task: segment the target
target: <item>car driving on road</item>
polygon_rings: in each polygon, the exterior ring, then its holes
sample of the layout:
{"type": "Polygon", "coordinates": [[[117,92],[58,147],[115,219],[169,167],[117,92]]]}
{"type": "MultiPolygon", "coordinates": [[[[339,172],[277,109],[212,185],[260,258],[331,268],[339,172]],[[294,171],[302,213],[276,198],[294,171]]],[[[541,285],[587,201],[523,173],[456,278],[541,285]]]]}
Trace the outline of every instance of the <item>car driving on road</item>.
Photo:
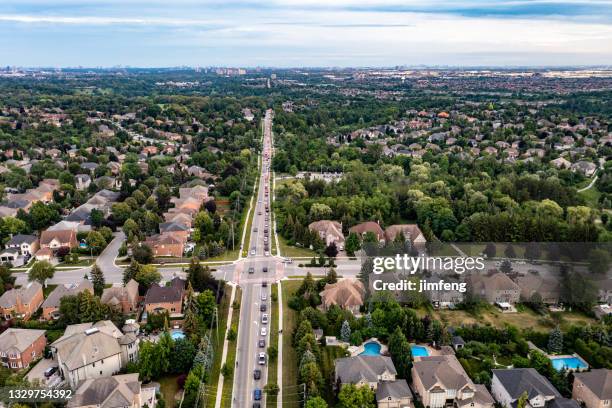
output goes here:
{"type": "Polygon", "coordinates": [[[265,352],[260,352],[258,356],[258,361],[259,365],[265,365],[266,363],[266,356],[265,352]]]}

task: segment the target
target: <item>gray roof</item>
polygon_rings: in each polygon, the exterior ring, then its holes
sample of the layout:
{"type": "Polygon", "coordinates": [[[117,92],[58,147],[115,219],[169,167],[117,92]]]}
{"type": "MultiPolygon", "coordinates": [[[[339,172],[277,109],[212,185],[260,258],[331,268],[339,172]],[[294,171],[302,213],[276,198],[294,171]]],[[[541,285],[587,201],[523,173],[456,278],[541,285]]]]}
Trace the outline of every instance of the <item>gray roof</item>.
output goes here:
{"type": "Polygon", "coordinates": [[[376,395],[377,401],[386,400],[390,398],[392,400],[408,398],[413,399],[412,393],[405,379],[401,379],[394,381],[384,381],[379,384],[377,388],[376,395]]]}
{"type": "Polygon", "coordinates": [[[93,295],[93,284],[88,280],[84,279],[76,286],[67,287],[63,285],[58,285],[49,295],[42,305],[43,308],[54,307],[59,309],[61,299],[66,296],[73,296],[86,290],[89,290],[93,295]]]}
{"type": "Polygon", "coordinates": [[[9,308],[15,306],[18,297],[20,298],[22,303],[29,303],[36,293],[40,290],[42,291],[42,285],[38,282],[30,282],[27,286],[19,288],[14,288],[10,290],[5,292],[0,298],[0,307],[9,308]]]}
{"type": "Polygon", "coordinates": [[[499,381],[504,387],[512,399],[518,399],[527,390],[529,399],[539,395],[561,398],[561,395],[547,379],[540,374],[533,368],[517,368],[513,369],[492,369],[493,376],[498,378],[499,381]]]}
{"type": "Polygon", "coordinates": [[[45,334],[45,330],[26,329],[10,328],[0,334],[0,351],[6,352],[12,349],[17,349],[20,353],[24,351],[39,338],[45,334]]]}
{"type": "Polygon", "coordinates": [[[10,239],[6,245],[8,246],[19,245],[26,243],[31,244],[37,241],[38,239],[36,236],[32,235],[21,234],[17,234],[10,239]]]}
{"type": "Polygon", "coordinates": [[[374,382],[378,382],[378,377],[386,371],[394,375],[398,374],[391,359],[392,358],[385,356],[365,356],[360,355],[353,357],[349,357],[337,359],[335,363],[335,368],[336,378],[340,378],[343,384],[352,383],[356,384],[361,381],[374,382]]]}
{"type": "Polygon", "coordinates": [[[68,403],[67,407],[98,406],[102,408],[117,408],[121,407],[132,406],[134,402],[135,396],[141,392],[141,386],[138,380],[138,374],[134,373],[86,380],[81,382],[78,387],[73,398],[68,403]]]}
{"type": "Polygon", "coordinates": [[[608,369],[594,369],[588,372],[578,373],[573,374],[577,380],[578,379],[596,395],[599,399],[604,400],[612,399],[612,370],[608,369]]]}

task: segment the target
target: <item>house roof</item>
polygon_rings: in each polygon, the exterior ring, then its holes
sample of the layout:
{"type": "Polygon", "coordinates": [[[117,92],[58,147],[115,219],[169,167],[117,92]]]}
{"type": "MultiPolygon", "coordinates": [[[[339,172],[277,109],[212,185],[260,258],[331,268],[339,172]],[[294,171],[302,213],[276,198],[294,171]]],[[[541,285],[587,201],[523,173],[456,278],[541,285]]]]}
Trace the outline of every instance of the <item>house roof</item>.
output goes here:
{"type": "Polygon", "coordinates": [[[115,286],[108,288],[104,289],[101,298],[101,302],[105,304],[117,305],[121,303],[124,299],[130,303],[136,303],[138,296],[138,283],[132,278],[126,285],[121,287],[115,286]]]}
{"type": "Polygon", "coordinates": [[[103,408],[117,408],[129,406],[133,406],[135,397],[141,392],[141,385],[138,379],[138,373],[133,373],[85,380],[80,383],[73,398],[68,403],[67,407],[96,406],[103,408]]]}
{"type": "Polygon", "coordinates": [[[363,305],[365,290],[363,283],[361,281],[354,279],[343,279],[333,284],[326,284],[323,291],[319,294],[325,307],[336,305],[346,308],[363,305]]]}
{"type": "Polygon", "coordinates": [[[493,376],[496,377],[512,399],[517,399],[526,391],[530,399],[538,395],[561,398],[561,395],[547,379],[540,374],[533,368],[517,368],[513,369],[492,369],[493,376]]]}
{"type": "Polygon", "coordinates": [[[93,295],[93,283],[86,279],[84,279],[77,285],[72,285],[67,287],[64,285],[58,285],[49,295],[42,305],[43,308],[51,308],[49,307],[59,308],[60,304],[62,298],[66,296],[73,296],[78,294],[86,290],[90,291],[93,295]]]}
{"type": "Polygon", "coordinates": [[[349,229],[349,231],[360,235],[370,232],[374,233],[379,240],[384,238],[384,232],[378,223],[372,221],[368,221],[354,226],[349,229]]]}
{"type": "Polygon", "coordinates": [[[380,383],[377,388],[376,393],[376,397],[377,401],[387,400],[389,399],[394,400],[408,398],[413,399],[412,393],[405,379],[401,379],[394,381],[385,381],[380,383]]]}
{"type": "Polygon", "coordinates": [[[308,225],[309,230],[313,231],[313,230],[318,232],[323,233],[327,236],[332,236],[344,241],[344,237],[342,231],[342,227],[340,223],[336,221],[328,220],[321,220],[312,223],[308,225]]]}
{"type": "Polygon", "coordinates": [[[185,281],[179,278],[174,278],[171,282],[171,286],[160,286],[157,284],[153,284],[149,289],[146,294],[145,299],[145,304],[173,302],[181,301],[183,294],[185,286],[185,281]]]}
{"type": "Polygon", "coordinates": [[[45,334],[45,330],[25,329],[13,328],[9,328],[0,335],[0,350],[4,352],[14,348],[23,353],[28,347],[38,339],[45,334]]]}
{"type": "Polygon", "coordinates": [[[385,230],[385,237],[387,241],[393,241],[399,233],[403,233],[405,238],[409,240],[413,243],[419,236],[422,236],[422,233],[420,229],[417,224],[397,224],[389,226],[385,230]]]}
{"type": "Polygon", "coordinates": [[[20,234],[18,234],[14,236],[7,242],[6,246],[21,245],[25,243],[30,244],[31,244],[37,241],[38,239],[36,236],[32,235],[20,234]]]}
{"type": "Polygon", "coordinates": [[[9,308],[15,306],[18,298],[23,303],[29,303],[38,291],[42,291],[42,286],[39,282],[33,281],[35,282],[30,282],[27,286],[19,288],[14,288],[6,292],[0,296],[0,307],[9,308]]]}
{"type": "Polygon", "coordinates": [[[580,380],[584,385],[590,389],[592,393],[596,395],[601,400],[608,400],[612,399],[612,370],[608,369],[594,369],[588,372],[578,373],[573,374],[575,378],[580,380]]]}
{"type": "Polygon", "coordinates": [[[362,381],[369,382],[378,382],[378,377],[386,371],[393,375],[397,374],[395,367],[390,357],[384,356],[365,356],[359,355],[357,356],[337,359],[335,363],[335,368],[336,378],[339,378],[343,384],[351,383],[355,384],[362,381]]]}
{"type": "Polygon", "coordinates": [[[61,243],[65,243],[70,242],[76,240],[76,232],[73,230],[47,230],[42,232],[40,241],[41,245],[46,245],[52,242],[54,239],[61,243]]]}
{"type": "Polygon", "coordinates": [[[479,290],[483,290],[487,293],[491,293],[497,291],[519,291],[521,288],[506,275],[500,272],[495,272],[490,275],[484,275],[474,274],[470,276],[470,281],[472,284],[474,289],[479,290]]]}
{"type": "Polygon", "coordinates": [[[465,372],[459,362],[454,355],[441,355],[422,358],[414,362],[414,368],[422,383],[427,391],[435,387],[441,386],[447,389],[451,389],[460,390],[467,386],[474,390],[474,385],[465,372]]]}

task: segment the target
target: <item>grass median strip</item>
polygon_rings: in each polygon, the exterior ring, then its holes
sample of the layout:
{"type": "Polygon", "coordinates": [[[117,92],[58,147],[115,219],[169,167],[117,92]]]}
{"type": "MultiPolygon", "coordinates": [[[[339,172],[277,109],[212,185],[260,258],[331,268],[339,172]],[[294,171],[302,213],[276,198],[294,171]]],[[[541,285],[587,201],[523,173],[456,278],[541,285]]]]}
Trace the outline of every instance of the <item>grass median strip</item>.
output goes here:
{"type": "MultiPolygon", "coordinates": [[[[270,356],[278,352],[279,329],[278,292],[278,287],[275,283],[272,287],[271,296],[272,302],[269,313],[271,321],[270,330],[270,343],[268,349],[268,354],[269,358],[267,384],[278,384],[277,374],[278,356],[274,357],[270,356]]],[[[266,399],[266,407],[275,407],[277,403],[277,396],[268,396],[266,399]]]]}
{"type": "Polygon", "coordinates": [[[235,335],[229,340],[225,366],[226,370],[224,377],[222,394],[221,407],[231,407],[233,388],[233,382],[235,367],[237,344],[238,323],[239,323],[242,292],[241,288],[236,288],[233,314],[230,329],[235,335]]]}
{"type": "Polygon", "coordinates": [[[282,281],[283,323],[283,364],[282,368],[283,372],[283,407],[296,408],[300,407],[301,395],[298,385],[298,365],[296,352],[292,343],[292,333],[294,332],[297,319],[297,313],[287,305],[290,298],[300,286],[302,282],[298,280],[282,281]]]}

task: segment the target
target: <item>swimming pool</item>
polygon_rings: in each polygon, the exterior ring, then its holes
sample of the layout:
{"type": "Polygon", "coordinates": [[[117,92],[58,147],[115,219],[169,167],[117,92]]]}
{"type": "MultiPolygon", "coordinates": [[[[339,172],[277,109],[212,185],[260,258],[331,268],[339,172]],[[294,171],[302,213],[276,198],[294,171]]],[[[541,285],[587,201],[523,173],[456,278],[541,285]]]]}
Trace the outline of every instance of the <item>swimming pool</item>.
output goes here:
{"type": "Polygon", "coordinates": [[[582,370],[588,368],[588,364],[584,362],[581,358],[574,356],[569,356],[565,357],[549,357],[551,361],[553,366],[557,371],[561,371],[566,369],[571,370],[582,370]]]}
{"type": "Polygon", "coordinates": [[[180,329],[173,329],[171,332],[171,336],[173,340],[183,339],[185,336],[184,332],[180,329]]]}
{"type": "Polygon", "coordinates": [[[368,342],[363,345],[364,349],[364,351],[359,355],[368,356],[377,356],[381,354],[381,346],[379,343],[375,342],[368,342]]]}
{"type": "Polygon", "coordinates": [[[429,352],[427,348],[423,346],[415,345],[411,345],[411,350],[413,358],[414,357],[427,357],[429,356],[429,352]]]}

